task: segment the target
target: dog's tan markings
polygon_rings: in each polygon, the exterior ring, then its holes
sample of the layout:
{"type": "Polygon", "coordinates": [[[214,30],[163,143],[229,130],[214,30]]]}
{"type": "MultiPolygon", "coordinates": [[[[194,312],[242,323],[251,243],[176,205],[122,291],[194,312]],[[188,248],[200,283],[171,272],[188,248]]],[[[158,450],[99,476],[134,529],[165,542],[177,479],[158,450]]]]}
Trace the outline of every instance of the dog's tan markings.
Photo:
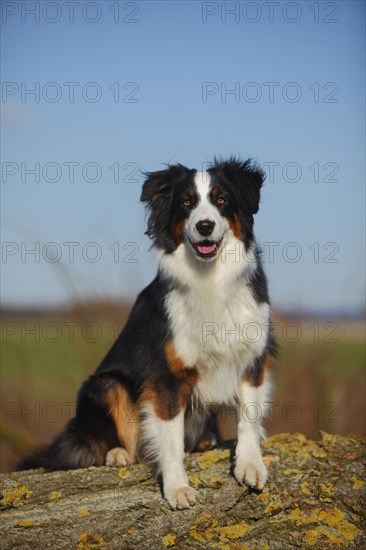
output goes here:
{"type": "Polygon", "coordinates": [[[238,240],[242,240],[243,236],[242,227],[242,225],[238,216],[235,212],[234,214],[234,220],[230,219],[228,219],[229,225],[231,230],[234,235],[238,240]]]}
{"type": "Polygon", "coordinates": [[[262,363],[261,363],[259,367],[254,370],[249,370],[244,374],[243,381],[251,385],[251,386],[258,387],[262,385],[264,381],[266,373],[273,367],[273,362],[270,357],[266,356],[262,363]]]}
{"type": "Polygon", "coordinates": [[[107,393],[107,404],[110,416],[113,420],[120,443],[126,450],[132,463],[135,459],[137,450],[139,433],[139,414],[137,405],[133,402],[126,389],[121,385],[116,385],[107,393]]]}
{"type": "Polygon", "coordinates": [[[192,392],[198,381],[199,377],[198,371],[194,368],[190,368],[185,370],[183,374],[180,378],[181,382],[179,390],[179,403],[180,409],[185,408],[188,400],[192,392]]]}
{"type": "Polygon", "coordinates": [[[176,349],[173,341],[169,340],[165,346],[165,353],[168,366],[171,372],[179,377],[183,373],[184,369],[184,363],[182,359],[177,355],[176,349]]]}
{"type": "Polygon", "coordinates": [[[188,399],[198,381],[199,376],[197,370],[194,368],[185,368],[185,365],[183,361],[178,355],[173,341],[169,340],[166,344],[165,349],[165,353],[169,370],[179,379],[179,404],[180,408],[185,407],[188,399]]]}
{"type": "Polygon", "coordinates": [[[150,199],[150,202],[153,203],[155,202],[162,197],[168,188],[171,187],[171,183],[169,182],[170,183],[165,183],[161,185],[159,189],[154,193],[150,199]]]}
{"type": "Polygon", "coordinates": [[[172,227],[175,243],[176,241],[177,246],[184,242],[184,232],[185,220],[183,220],[177,223],[176,223],[174,219],[172,227]]]}
{"type": "MultiPolygon", "coordinates": [[[[242,240],[243,236],[242,225],[240,221],[239,217],[235,212],[234,214],[234,219],[228,218],[226,218],[229,224],[231,230],[234,235],[238,240],[242,240]]],[[[222,192],[219,187],[214,187],[211,192],[211,198],[214,203],[216,203],[222,193],[222,192]]]]}
{"type": "Polygon", "coordinates": [[[211,192],[211,197],[213,201],[216,201],[220,194],[221,194],[221,190],[217,187],[214,187],[211,192]]]}
{"type": "Polygon", "coordinates": [[[160,419],[167,420],[174,418],[182,408],[185,408],[189,397],[198,381],[199,376],[196,368],[186,368],[182,359],[177,354],[173,341],[168,341],[165,347],[165,354],[168,368],[171,374],[169,380],[153,381],[146,382],[140,397],[140,403],[147,402],[153,406],[155,413],[160,419]]]}
{"type": "Polygon", "coordinates": [[[174,417],[178,412],[178,408],[176,403],[170,404],[158,391],[155,384],[152,382],[147,382],[144,386],[143,390],[140,397],[140,403],[145,403],[146,402],[153,406],[155,414],[162,420],[168,420],[174,417]]]}

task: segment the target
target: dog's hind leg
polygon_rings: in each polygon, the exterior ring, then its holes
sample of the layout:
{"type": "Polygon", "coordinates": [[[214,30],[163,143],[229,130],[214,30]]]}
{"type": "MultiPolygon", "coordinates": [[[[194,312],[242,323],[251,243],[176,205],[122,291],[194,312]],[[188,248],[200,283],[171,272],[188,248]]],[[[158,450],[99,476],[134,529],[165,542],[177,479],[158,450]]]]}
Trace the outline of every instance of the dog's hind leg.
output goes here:
{"type": "Polygon", "coordinates": [[[77,401],[76,416],[69,421],[64,431],[59,434],[48,448],[41,449],[26,459],[19,465],[19,469],[27,469],[42,466],[49,470],[63,470],[85,468],[90,466],[113,465],[125,465],[136,460],[139,426],[137,410],[124,386],[115,377],[107,376],[91,376],[82,386],[79,392],[77,401]]]}
{"type": "Polygon", "coordinates": [[[104,464],[107,450],[119,443],[113,419],[110,415],[108,398],[112,389],[116,387],[117,381],[111,377],[91,376],[82,386],[78,395],[76,411],[76,416],[69,421],[64,431],[58,435],[46,452],[45,468],[51,470],[62,470],[84,468],[91,466],[99,466],[104,464]]]}
{"type": "Polygon", "coordinates": [[[134,404],[127,390],[121,384],[117,384],[109,390],[106,400],[109,414],[114,424],[118,439],[121,446],[113,447],[106,452],[105,463],[108,466],[124,466],[136,462],[139,436],[139,412],[136,404],[134,404]]]}

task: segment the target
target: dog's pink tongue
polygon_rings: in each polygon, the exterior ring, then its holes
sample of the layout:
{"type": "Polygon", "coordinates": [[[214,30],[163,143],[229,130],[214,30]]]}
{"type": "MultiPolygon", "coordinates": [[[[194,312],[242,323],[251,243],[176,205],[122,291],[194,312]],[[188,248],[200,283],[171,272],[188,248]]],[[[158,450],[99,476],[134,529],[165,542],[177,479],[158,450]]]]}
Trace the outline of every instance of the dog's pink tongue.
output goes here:
{"type": "Polygon", "coordinates": [[[197,248],[201,254],[210,254],[214,252],[216,247],[216,246],[215,242],[213,245],[206,246],[202,245],[197,245],[197,248]]]}

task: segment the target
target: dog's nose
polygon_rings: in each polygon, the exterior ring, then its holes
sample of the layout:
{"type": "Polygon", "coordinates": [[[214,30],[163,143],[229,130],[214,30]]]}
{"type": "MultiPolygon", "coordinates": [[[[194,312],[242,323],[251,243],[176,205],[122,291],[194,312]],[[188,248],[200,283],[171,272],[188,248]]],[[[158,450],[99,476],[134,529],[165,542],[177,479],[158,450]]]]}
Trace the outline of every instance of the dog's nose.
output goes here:
{"type": "Polygon", "coordinates": [[[206,237],[212,233],[215,225],[215,222],[207,219],[205,220],[200,221],[196,224],[196,228],[199,234],[206,237]]]}

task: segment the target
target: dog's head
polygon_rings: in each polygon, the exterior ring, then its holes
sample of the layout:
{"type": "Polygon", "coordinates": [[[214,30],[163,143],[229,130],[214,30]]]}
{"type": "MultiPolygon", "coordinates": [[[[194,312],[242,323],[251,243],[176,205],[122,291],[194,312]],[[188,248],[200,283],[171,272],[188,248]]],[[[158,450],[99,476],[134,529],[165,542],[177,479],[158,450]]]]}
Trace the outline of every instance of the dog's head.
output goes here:
{"type": "Polygon", "coordinates": [[[180,245],[189,248],[196,259],[205,262],[213,261],[217,256],[230,231],[234,238],[244,243],[246,249],[248,250],[253,239],[253,215],[258,211],[261,187],[264,180],[264,172],[250,160],[243,162],[232,157],[227,161],[215,161],[206,172],[199,172],[179,164],[169,166],[164,170],[148,173],[142,190],[141,199],[147,206],[149,212],[147,234],[153,239],[155,247],[169,254],[173,253],[180,245]]]}

